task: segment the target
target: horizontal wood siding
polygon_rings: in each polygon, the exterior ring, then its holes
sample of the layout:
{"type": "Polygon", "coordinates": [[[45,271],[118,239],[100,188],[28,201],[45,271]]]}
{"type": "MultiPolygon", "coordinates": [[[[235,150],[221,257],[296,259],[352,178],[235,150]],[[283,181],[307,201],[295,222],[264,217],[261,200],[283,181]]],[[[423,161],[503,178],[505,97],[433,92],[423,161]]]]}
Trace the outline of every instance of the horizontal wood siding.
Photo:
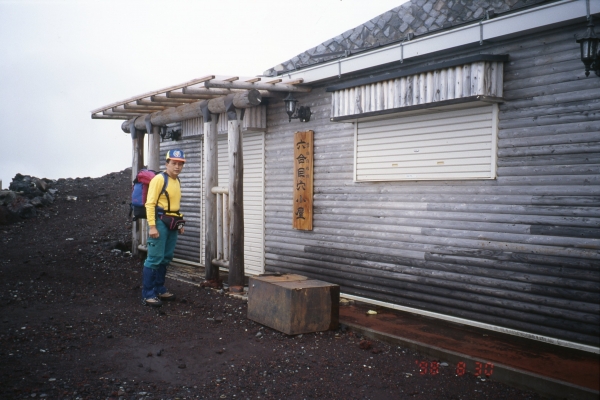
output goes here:
{"type": "Polygon", "coordinates": [[[186,221],[185,229],[185,233],[179,236],[175,251],[175,258],[200,263],[201,202],[202,184],[200,173],[200,168],[202,156],[202,143],[197,135],[193,134],[192,128],[198,129],[198,124],[189,123],[191,124],[182,124],[182,139],[178,141],[174,141],[168,140],[161,143],[160,151],[161,163],[161,169],[164,169],[164,158],[167,151],[174,148],[182,149],[185,153],[186,159],[186,163],[179,177],[181,182],[182,193],[181,210],[186,221]]]}
{"type": "MultiPolygon", "coordinates": [[[[281,101],[269,105],[266,141],[266,272],[294,272],[341,285],[343,292],[414,308],[598,347],[600,330],[600,78],[592,76],[586,79],[574,35],[583,29],[578,25],[500,43],[488,44],[453,56],[457,58],[480,52],[509,55],[511,60],[504,65],[504,103],[500,105],[496,179],[404,182],[354,182],[354,124],[330,122],[332,96],[320,87],[305,95],[297,95],[300,105],[309,106],[313,112],[310,123],[289,122],[281,101]],[[293,133],[306,130],[314,130],[314,231],[292,230],[293,133]]],[[[376,100],[370,91],[371,104],[376,100]]]]}

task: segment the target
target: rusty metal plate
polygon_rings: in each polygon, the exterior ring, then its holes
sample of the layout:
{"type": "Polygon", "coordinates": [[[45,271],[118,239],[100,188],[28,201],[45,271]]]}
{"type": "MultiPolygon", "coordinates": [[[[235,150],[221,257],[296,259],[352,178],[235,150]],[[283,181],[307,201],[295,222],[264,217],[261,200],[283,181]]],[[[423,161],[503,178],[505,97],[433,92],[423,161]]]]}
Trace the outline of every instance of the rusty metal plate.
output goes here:
{"type": "Polygon", "coordinates": [[[281,275],[263,275],[255,277],[252,277],[255,279],[267,282],[279,282],[296,281],[307,280],[308,278],[304,276],[293,274],[285,274],[281,275]]]}

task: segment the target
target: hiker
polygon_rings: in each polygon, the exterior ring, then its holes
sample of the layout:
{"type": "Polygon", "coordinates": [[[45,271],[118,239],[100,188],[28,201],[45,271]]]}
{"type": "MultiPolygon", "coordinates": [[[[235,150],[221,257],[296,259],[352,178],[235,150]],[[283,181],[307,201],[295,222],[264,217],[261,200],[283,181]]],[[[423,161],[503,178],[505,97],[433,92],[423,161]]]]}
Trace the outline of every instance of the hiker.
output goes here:
{"type": "Polygon", "coordinates": [[[145,202],[149,234],[147,245],[147,257],[144,264],[143,273],[143,286],[142,290],[143,304],[159,308],[164,300],[175,300],[175,295],[167,290],[164,285],[167,267],[172,261],[178,235],[184,233],[182,214],[179,213],[181,194],[180,182],[178,176],[181,172],[185,163],[185,156],[182,150],[177,149],[166,152],[166,171],[158,174],[152,179],[149,185],[146,203],[145,202]]]}

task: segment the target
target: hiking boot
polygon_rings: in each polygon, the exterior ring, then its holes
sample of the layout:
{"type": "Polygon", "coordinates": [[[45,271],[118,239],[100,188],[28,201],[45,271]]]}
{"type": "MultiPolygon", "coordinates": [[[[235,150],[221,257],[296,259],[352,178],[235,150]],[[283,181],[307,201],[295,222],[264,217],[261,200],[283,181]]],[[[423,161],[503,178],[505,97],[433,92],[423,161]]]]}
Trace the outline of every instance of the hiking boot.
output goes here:
{"type": "Polygon", "coordinates": [[[160,307],[162,306],[162,302],[158,297],[155,297],[151,298],[143,299],[142,303],[145,305],[153,307],[160,307]]]}
{"type": "Polygon", "coordinates": [[[160,294],[159,295],[160,300],[168,301],[173,300],[174,300],[176,296],[173,293],[167,292],[160,294]]]}

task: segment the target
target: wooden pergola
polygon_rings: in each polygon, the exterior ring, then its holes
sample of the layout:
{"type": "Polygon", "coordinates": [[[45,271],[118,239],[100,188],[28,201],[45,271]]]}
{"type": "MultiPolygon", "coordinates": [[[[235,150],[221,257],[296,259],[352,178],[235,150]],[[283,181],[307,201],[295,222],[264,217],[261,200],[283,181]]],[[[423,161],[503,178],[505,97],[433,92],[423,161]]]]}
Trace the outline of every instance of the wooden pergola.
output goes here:
{"type": "MultiPolygon", "coordinates": [[[[206,241],[205,246],[205,273],[207,281],[217,281],[219,277],[219,266],[229,267],[228,283],[231,291],[243,291],[244,281],[243,160],[241,126],[245,109],[260,105],[263,97],[281,97],[284,92],[309,92],[311,88],[300,86],[302,80],[268,77],[250,77],[246,78],[211,75],[126,99],[91,111],[92,119],[123,119],[122,130],[132,135],[132,181],[144,164],[144,135],[148,133],[148,169],[160,170],[160,129],[168,124],[195,118],[203,118],[205,136],[204,141],[204,153],[206,161],[205,216],[206,241]],[[212,191],[217,185],[218,170],[217,125],[218,116],[225,112],[228,120],[229,196],[229,258],[226,264],[215,259],[217,252],[217,209],[216,198],[212,191]]],[[[132,230],[132,253],[137,253],[141,239],[140,221],[135,221],[132,230]]]]}

